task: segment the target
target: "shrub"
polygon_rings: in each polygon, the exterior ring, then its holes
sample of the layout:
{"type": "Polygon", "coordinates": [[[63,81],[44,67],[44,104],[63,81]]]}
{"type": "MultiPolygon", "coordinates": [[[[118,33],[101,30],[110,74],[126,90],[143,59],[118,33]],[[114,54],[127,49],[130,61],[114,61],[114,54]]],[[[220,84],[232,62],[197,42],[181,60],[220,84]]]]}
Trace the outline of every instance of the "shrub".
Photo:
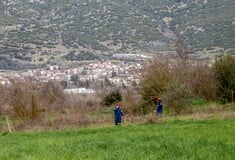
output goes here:
{"type": "Polygon", "coordinates": [[[173,84],[169,86],[168,86],[166,91],[163,96],[163,98],[165,106],[167,106],[171,112],[178,114],[179,114],[183,112],[190,112],[191,110],[190,101],[192,97],[192,95],[190,91],[186,86],[187,85],[181,84],[173,84]]]}
{"type": "Polygon", "coordinates": [[[7,114],[11,116],[19,119],[26,120],[34,119],[40,116],[40,114],[46,111],[48,112],[52,110],[56,111],[61,110],[66,107],[66,103],[65,98],[62,87],[58,84],[53,82],[43,83],[40,82],[34,79],[26,79],[22,80],[14,79],[16,80],[11,80],[11,85],[9,85],[5,87],[1,87],[2,92],[0,94],[1,97],[4,97],[4,101],[0,101],[2,102],[1,106],[8,106],[5,110],[5,114],[7,114]]]}
{"type": "Polygon", "coordinates": [[[165,92],[166,88],[170,82],[171,79],[169,61],[165,58],[161,56],[157,56],[159,57],[155,57],[154,61],[150,62],[150,65],[145,66],[145,69],[143,75],[143,80],[140,85],[141,85],[141,91],[140,93],[142,96],[144,103],[148,102],[151,98],[157,96],[155,95],[160,95],[165,92]]]}
{"type": "Polygon", "coordinates": [[[143,113],[143,109],[145,108],[141,108],[140,104],[141,100],[141,98],[138,92],[132,89],[127,89],[123,94],[123,106],[125,114],[135,115],[143,113]]]}
{"type": "Polygon", "coordinates": [[[201,65],[197,65],[192,68],[190,77],[189,86],[192,90],[192,92],[196,97],[200,97],[207,100],[216,100],[216,85],[217,83],[214,75],[211,69],[208,65],[204,65],[200,64],[201,65]]]}
{"type": "Polygon", "coordinates": [[[120,91],[119,90],[115,90],[113,91],[112,91],[108,94],[105,96],[103,101],[104,105],[109,106],[110,106],[114,103],[122,100],[122,96],[120,91]]]}
{"type": "Polygon", "coordinates": [[[30,83],[18,80],[11,80],[11,85],[5,88],[8,92],[7,95],[5,95],[7,98],[5,105],[9,106],[7,109],[7,113],[9,114],[13,117],[18,118],[24,120],[34,119],[40,115],[40,113],[42,110],[40,103],[40,101],[38,95],[39,86],[35,83],[30,83]]]}
{"type": "Polygon", "coordinates": [[[217,93],[223,102],[231,102],[232,98],[232,92],[235,91],[235,57],[228,55],[229,56],[224,56],[217,58],[213,66],[213,70],[215,74],[216,78],[217,82],[218,80],[217,89],[217,93]]]}
{"type": "Polygon", "coordinates": [[[141,84],[141,93],[143,100],[142,105],[146,106],[148,101],[152,98],[160,95],[164,96],[167,103],[171,110],[176,113],[180,113],[189,110],[185,108],[188,104],[190,97],[194,96],[204,98],[208,100],[212,100],[216,99],[216,82],[213,74],[206,60],[203,61],[191,59],[187,56],[189,52],[180,41],[176,41],[176,55],[172,55],[166,56],[161,55],[157,56],[149,63],[145,67],[143,75],[143,80],[141,84]]]}

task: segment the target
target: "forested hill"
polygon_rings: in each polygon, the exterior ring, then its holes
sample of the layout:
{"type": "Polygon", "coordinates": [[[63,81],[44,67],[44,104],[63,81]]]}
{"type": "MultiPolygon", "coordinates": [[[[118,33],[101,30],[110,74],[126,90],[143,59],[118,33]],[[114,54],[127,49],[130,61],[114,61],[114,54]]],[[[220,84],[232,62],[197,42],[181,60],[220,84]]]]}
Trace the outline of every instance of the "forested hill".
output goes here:
{"type": "Polygon", "coordinates": [[[92,60],[92,53],[152,53],[173,50],[173,39],[176,35],[195,51],[212,52],[224,52],[235,53],[235,40],[234,36],[235,30],[235,0],[0,0],[0,56],[7,55],[12,59],[24,63],[39,63],[55,61],[64,57],[71,52],[76,53],[75,55],[90,53],[92,60]]]}

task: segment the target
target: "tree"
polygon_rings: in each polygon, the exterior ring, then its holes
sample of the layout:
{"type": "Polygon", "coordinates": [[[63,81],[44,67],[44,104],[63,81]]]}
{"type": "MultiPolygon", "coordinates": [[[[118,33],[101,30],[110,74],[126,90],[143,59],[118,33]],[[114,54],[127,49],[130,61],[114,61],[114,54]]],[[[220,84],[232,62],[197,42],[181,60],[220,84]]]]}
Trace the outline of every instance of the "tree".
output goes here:
{"type": "Polygon", "coordinates": [[[141,87],[141,94],[143,98],[144,102],[144,103],[148,102],[151,98],[162,94],[166,89],[166,88],[170,82],[170,74],[169,63],[167,59],[163,58],[163,56],[158,56],[160,57],[155,57],[155,58],[152,62],[148,63],[150,65],[146,66],[143,74],[143,81],[140,83],[141,87]]]}
{"type": "Polygon", "coordinates": [[[78,85],[78,82],[79,78],[77,74],[73,74],[75,75],[71,75],[70,79],[73,83],[74,85],[78,85]]]}
{"type": "Polygon", "coordinates": [[[235,57],[230,55],[226,55],[228,56],[224,56],[217,58],[213,66],[213,70],[215,74],[216,78],[218,82],[217,87],[217,93],[223,102],[231,102],[232,98],[232,92],[235,91],[235,57]]]}
{"type": "Polygon", "coordinates": [[[117,102],[122,100],[122,96],[120,91],[118,90],[114,90],[116,91],[112,91],[104,97],[103,103],[107,106],[109,106],[116,102],[117,102]]]}
{"type": "Polygon", "coordinates": [[[156,56],[153,60],[146,65],[144,70],[142,83],[140,83],[141,87],[141,94],[143,99],[142,108],[146,108],[150,99],[157,96],[163,96],[166,106],[170,108],[174,112],[178,114],[186,111],[190,111],[190,106],[188,102],[191,100],[192,96],[199,96],[206,99],[212,99],[215,97],[213,93],[215,84],[213,80],[213,75],[211,75],[211,71],[208,66],[206,61],[199,61],[188,58],[191,52],[182,42],[177,39],[175,42],[176,54],[171,56],[163,55],[156,56]],[[206,81],[209,83],[211,84],[207,84],[206,81]]]}

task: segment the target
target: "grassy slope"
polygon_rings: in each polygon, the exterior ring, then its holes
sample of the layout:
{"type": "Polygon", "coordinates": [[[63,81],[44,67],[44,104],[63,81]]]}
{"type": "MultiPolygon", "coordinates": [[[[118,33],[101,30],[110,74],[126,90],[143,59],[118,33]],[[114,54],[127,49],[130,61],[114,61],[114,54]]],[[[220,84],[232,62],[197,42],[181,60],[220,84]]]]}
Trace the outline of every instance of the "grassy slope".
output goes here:
{"type": "Polygon", "coordinates": [[[52,132],[22,133],[4,134],[0,134],[0,160],[9,159],[48,159],[100,159],[214,159],[234,159],[235,155],[235,138],[234,134],[235,130],[235,119],[231,120],[225,120],[183,121],[169,121],[162,124],[142,125],[131,125],[119,127],[92,128],[52,132]]]}

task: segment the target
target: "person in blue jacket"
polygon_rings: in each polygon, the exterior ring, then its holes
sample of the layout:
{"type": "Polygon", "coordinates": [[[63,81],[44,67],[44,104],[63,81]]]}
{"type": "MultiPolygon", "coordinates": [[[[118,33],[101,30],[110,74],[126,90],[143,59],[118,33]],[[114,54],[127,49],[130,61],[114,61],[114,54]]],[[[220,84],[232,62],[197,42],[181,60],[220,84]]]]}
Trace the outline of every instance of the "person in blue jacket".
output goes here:
{"type": "Polygon", "coordinates": [[[114,115],[115,119],[114,117],[115,123],[115,125],[121,124],[123,113],[121,109],[121,104],[119,103],[117,103],[114,110],[114,115]]]}
{"type": "Polygon", "coordinates": [[[156,111],[157,115],[162,116],[163,110],[163,105],[160,97],[158,97],[156,103],[156,111]]]}
{"type": "Polygon", "coordinates": [[[158,116],[162,116],[163,110],[163,105],[160,97],[156,97],[152,98],[149,102],[149,103],[154,102],[155,106],[156,104],[156,110],[155,108],[156,113],[158,116]]]}

